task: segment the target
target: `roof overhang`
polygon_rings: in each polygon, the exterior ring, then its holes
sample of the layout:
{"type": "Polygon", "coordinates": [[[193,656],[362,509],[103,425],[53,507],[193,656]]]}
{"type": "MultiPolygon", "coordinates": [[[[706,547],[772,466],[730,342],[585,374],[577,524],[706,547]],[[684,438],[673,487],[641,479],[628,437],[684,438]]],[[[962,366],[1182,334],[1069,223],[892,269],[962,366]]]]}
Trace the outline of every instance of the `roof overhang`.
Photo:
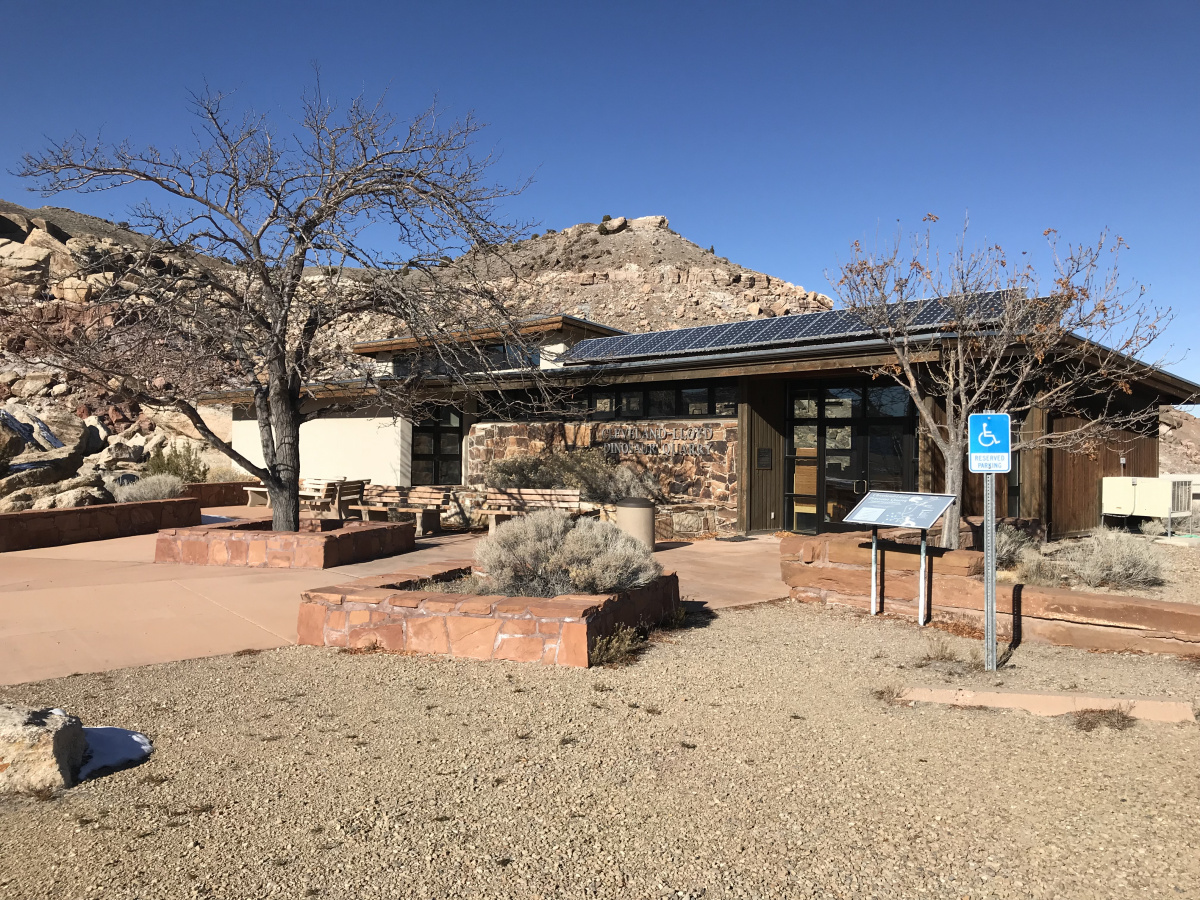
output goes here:
{"type": "MultiPolygon", "coordinates": [[[[567,315],[557,315],[526,320],[516,323],[513,330],[522,335],[571,330],[580,333],[582,339],[623,335],[624,331],[587,320],[567,315]]],[[[412,337],[402,337],[393,339],[356,343],[351,346],[354,352],[363,355],[374,355],[379,353],[413,351],[429,344],[430,340],[412,337]]],[[[449,339],[464,343],[480,341],[501,340],[507,335],[502,329],[479,329],[450,335],[449,339]]]]}

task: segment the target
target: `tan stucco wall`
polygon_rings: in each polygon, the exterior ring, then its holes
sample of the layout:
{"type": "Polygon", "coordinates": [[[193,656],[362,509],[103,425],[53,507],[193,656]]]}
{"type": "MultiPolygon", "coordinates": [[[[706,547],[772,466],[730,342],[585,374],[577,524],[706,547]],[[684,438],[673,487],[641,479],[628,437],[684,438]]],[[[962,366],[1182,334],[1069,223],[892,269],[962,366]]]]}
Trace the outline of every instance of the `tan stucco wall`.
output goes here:
{"type": "MultiPolygon", "coordinates": [[[[394,421],[389,417],[352,416],[317,419],[303,424],[300,431],[301,477],[326,478],[370,479],[373,484],[405,486],[410,485],[411,425],[405,420],[394,421]]],[[[232,425],[234,447],[258,465],[263,464],[257,421],[235,416],[232,425]]]]}

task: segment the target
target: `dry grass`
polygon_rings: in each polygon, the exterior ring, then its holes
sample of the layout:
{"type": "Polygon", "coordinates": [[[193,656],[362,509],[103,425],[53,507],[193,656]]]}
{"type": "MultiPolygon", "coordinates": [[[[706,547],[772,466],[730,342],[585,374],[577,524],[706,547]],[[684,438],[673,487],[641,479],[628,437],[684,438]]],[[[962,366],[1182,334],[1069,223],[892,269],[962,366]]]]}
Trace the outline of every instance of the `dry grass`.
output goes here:
{"type": "Polygon", "coordinates": [[[627,625],[619,625],[613,634],[598,638],[589,655],[589,663],[594,666],[617,667],[632,664],[647,647],[648,641],[644,633],[627,625]]]}
{"type": "Polygon", "coordinates": [[[928,638],[925,652],[921,659],[924,662],[957,662],[960,658],[958,654],[947,640],[939,634],[928,638]]]}
{"type": "Polygon", "coordinates": [[[872,696],[876,699],[889,704],[897,702],[904,692],[902,688],[894,684],[889,684],[872,690],[872,696]]]}
{"type": "Polygon", "coordinates": [[[1080,710],[1072,714],[1074,728],[1086,732],[1090,732],[1102,726],[1117,730],[1126,730],[1133,727],[1136,723],[1135,718],[1131,716],[1127,705],[1111,709],[1088,709],[1080,710]]]}
{"type": "Polygon", "coordinates": [[[1118,530],[1101,527],[1093,530],[1088,537],[1062,547],[1052,554],[1043,555],[1035,549],[1024,549],[1018,569],[1018,578],[1026,584],[1054,586],[1071,583],[1088,587],[1135,588],[1158,586],[1164,584],[1165,560],[1160,549],[1142,537],[1118,530]]]}

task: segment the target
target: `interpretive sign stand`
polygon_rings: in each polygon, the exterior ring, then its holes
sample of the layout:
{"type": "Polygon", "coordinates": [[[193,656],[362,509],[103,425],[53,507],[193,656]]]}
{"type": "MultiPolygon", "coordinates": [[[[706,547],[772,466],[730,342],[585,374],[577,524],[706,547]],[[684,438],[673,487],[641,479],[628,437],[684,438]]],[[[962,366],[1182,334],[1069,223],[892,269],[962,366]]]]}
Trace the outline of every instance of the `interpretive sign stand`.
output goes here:
{"type": "Polygon", "coordinates": [[[985,474],[984,495],[984,568],[985,592],[984,603],[985,625],[985,670],[994,672],[997,667],[995,605],[996,586],[995,513],[995,475],[1008,473],[1011,468],[1011,420],[1009,414],[986,413],[969,415],[968,420],[969,439],[968,454],[968,468],[971,473],[985,474]]]}
{"type": "Polygon", "coordinates": [[[870,525],[872,529],[871,576],[871,615],[878,615],[882,606],[880,569],[878,561],[878,526],[919,528],[921,533],[918,596],[918,623],[923,626],[930,620],[930,600],[928,584],[927,531],[956,499],[950,494],[916,493],[871,490],[842,521],[853,524],[870,525]]]}

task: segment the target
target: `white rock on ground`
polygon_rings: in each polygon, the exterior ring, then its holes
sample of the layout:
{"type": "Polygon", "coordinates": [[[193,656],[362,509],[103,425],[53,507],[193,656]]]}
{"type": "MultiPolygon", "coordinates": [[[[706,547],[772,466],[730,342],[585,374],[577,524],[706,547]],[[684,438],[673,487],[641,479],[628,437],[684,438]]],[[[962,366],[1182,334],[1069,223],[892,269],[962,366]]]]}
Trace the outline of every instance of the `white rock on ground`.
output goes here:
{"type": "Polygon", "coordinates": [[[73,785],[85,754],[86,742],[83,726],[79,719],[56,709],[39,709],[0,703],[0,793],[29,793],[59,790],[73,785]]]}

